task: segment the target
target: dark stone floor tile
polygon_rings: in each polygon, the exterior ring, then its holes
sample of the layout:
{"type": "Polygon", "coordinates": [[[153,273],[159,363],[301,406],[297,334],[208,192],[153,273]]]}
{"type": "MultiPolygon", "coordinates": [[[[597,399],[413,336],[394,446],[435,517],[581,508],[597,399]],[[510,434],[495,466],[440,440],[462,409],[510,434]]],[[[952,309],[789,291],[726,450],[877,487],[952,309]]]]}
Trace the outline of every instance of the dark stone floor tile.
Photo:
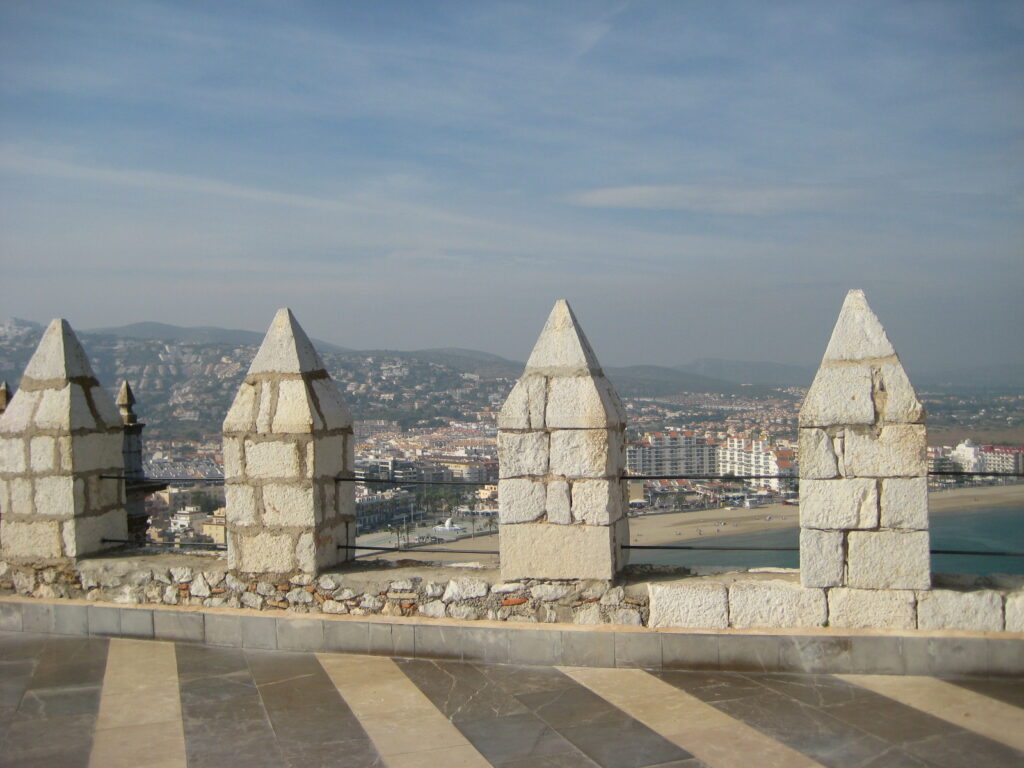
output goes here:
{"type": "Polygon", "coordinates": [[[923,739],[951,730],[960,731],[956,726],[926,713],[875,693],[866,691],[870,695],[848,702],[834,705],[827,708],[828,714],[899,747],[905,742],[923,739]]]}
{"type": "Polygon", "coordinates": [[[673,671],[663,671],[651,673],[666,682],[697,697],[703,701],[710,703],[755,696],[764,692],[764,687],[749,676],[733,672],[673,671]]]}
{"type": "Polygon", "coordinates": [[[14,719],[18,720],[52,718],[79,715],[98,714],[101,690],[98,685],[88,687],[50,688],[29,688],[25,691],[14,719]]]}
{"type": "Polygon", "coordinates": [[[889,749],[867,762],[863,764],[862,768],[930,768],[930,764],[920,759],[915,757],[896,747],[890,747],[889,749]]]}
{"type": "Polygon", "coordinates": [[[29,686],[36,666],[34,661],[23,661],[0,662],[0,708],[17,708],[25,691],[29,686]]]}
{"type": "Polygon", "coordinates": [[[5,752],[0,755],[0,768],[88,768],[90,760],[89,751],[73,747],[68,747],[58,744],[53,744],[28,752],[5,752]]]}
{"type": "Polygon", "coordinates": [[[182,700],[182,720],[188,725],[199,725],[208,721],[231,721],[242,722],[267,720],[266,711],[258,692],[254,687],[250,695],[241,695],[228,699],[205,699],[195,696],[182,700]]]}
{"type": "Polygon", "coordinates": [[[490,684],[496,685],[510,695],[526,694],[570,688],[578,685],[573,679],[552,667],[539,667],[479,664],[473,666],[480,671],[490,684]]]}
{"type": "Polygon", "coordinates": [[[944,768],[980,767],[989,768],[1019,768],[1024,765],[1024,753],[1013,748],[985,738],[973,733],[956,729],[957,732],[943,732],[928,738],[901,745],[903,750],[923,760],[929,765],[944,768]]]}
{"type": "Polygon", "coordinates": [[[947,682],[1017,707],[1024,710],[1024,680],[1020,677],[1008,677],[1004,678],[962,678],[948,679],[947,682]]]}
{"type": "Polygon", "coordinates": [[[598,722],[558,729],[563,736],[603,768],[638,768],[685,760],[694,757],[637,721],[624,715],[618,722],[598,722]]]}
{"type": "Polygon", "coordinates": [[[0,661],[29,661],[36,660],[42,652],[48,636],[31,633],[22,633],[0,633],[0,661]]]}
{"type": "Polygon", "coordinates": [[[336,768],[340,766],[347,768],[385,768],[386,765],[369,738],[361,738],[339,741],[325,741],[316,743],[292,744],[285,747],[285,764],[290,768],[336,768]]]}
{"type": "MultiPolygon", "coordinates": [[[[25,759],[54,754],[58,752],[84,752],[87,758],[91,749],[96,721],[95,714],[15,721],[8,724],[4,741],[0,753],[14,765],[22,764],[14,756],[25,759]]],[[[54,761],[51,765],[60,765],[54,761]]]]}
{"type": "Polygon", "coordinates": [[[526,713],[527,709],[518,701],[499,687],[489,684],[487,678],[473,665],[459,662],[422,660],[395,660],[406,675],[444,715],[454,722],[458,722],[526,713]]]}
{"type": "Polygon", "coordinates": [[[769,674],[760,675],[746,673],[746,677],[770,689],[788,696],[813,707],[829,707],[836,704],[842,704],[871,698],[872,694],[864,689],[835,677],[827,675],[769,674]]]}
{"type": "Polygon", "coordinates": [[[179,681],[187,682],[201,678],[238,673],[250,674],[247,660],[243,651],[239,649],[192,645],[181,643],[176,645],[176,651],[179,681]]]}
{"type": "Polygon", "coordinates": [[[93,686],[102,684],[105,673],[108,645],[108,639],[85,637],[60,637],[54,636],[47,639],[44,647],[38,658],[38,662],[30,685],[32,689],[51,687],[93,686]]]}
{"type": "Polygon", "coordinates": [[[244,698],[257,694],[257,687],[247,672],[239,672],[215,676],[197,678],[192,680],[179,682],[179,686],[183,704],[194,702],[199,703],[214,701],[219,702],[226,702],[236,698],[244,698]]]}
{"type": "Polygon", "coordinates": [[[201,734],[191,733],[186,727],[186,755],[189,768],[224,768],[228,766],[244,766],[248,768],[280,768],[285,764],[283,756],[268,722],[235,724],[230,727],[222,726],[201,734]]]}
{"type": "Polygon", "coordinates": [[[311,653],[305,653],[245,649],[244,653],[252,676],[258,685],[285,680],[314,673],[319,664],[311,653]]]}
{"type": "Polygon", "coordinates": [[[629,718],[621,710],[589,690],[578,685],[571,688],[520,695],[515,697],[532,712],[556,729],[587,725],[613,724],[629,718]]]}
{"type": "Polygon", "coordinates": [[[277,739],[289,756],[293,746],[308,743],[345,741],[366,739],[367,735],[355,716],[344,702],[322,702],[314,708],[269,710],[268,714],[277,739]]]}
{"type": "Polygon", "coordinates": [[[494,764],[539,757],[578,752],[573,745],[532,713],[467,721],[458,723],[459,730],[487,760],[494,764]]]}
{"type": "Polygon", "coordinates": [[[718,709],[823,764],[835,768],[859,766],[885,752],[890,744],[822,710],[809,706],[784,695],[765,689],[762,694],[738,699],[716,701],[712,703],[718,709]]]}

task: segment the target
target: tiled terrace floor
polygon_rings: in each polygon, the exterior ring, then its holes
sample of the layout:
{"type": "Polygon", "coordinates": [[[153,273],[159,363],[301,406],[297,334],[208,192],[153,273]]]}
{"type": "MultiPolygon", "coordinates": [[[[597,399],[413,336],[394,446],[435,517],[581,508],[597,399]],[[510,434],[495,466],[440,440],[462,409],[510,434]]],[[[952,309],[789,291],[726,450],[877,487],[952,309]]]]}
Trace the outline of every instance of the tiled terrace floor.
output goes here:
{"type": "Polygon", "coordinates": [[[1024,680],[1006,678],[945,681],[927,677],[819,676],[686,672],[651,673],[628,669],[518,667],[345,655],[241,650],[149,641],[0,633],[0,765],[113,768],[330,766],[558,768],[668,766],[964,766],[992,768],[1024,765],[1024,680]]]}

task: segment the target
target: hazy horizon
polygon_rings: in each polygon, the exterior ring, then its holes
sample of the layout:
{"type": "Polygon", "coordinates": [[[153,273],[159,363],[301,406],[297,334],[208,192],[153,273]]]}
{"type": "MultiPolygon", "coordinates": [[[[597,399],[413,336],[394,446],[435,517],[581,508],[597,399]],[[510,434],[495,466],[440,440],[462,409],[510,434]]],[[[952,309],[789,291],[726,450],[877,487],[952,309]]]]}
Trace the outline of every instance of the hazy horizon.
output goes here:
{"type": "Polygon", "coordinates": [[[198,4],[152,1],[124,5],[59,1],[3,5],[0,14],[0,313],[41,322],[62,315],[77,329],[155,322],[265,331],[277,307],[290,306],[310,336],[355,349],[462,347],[525,360],[555,299],[569,298],[603,365],[682,364],[701,358],[817,365],[847,289],[862,288],[909,370],[929,370],[1024,361],[1018,338],[1024,315],[1024,5],[1008,2],[664,4],[658,2],[365,4],[259,1],[198,4]]]}

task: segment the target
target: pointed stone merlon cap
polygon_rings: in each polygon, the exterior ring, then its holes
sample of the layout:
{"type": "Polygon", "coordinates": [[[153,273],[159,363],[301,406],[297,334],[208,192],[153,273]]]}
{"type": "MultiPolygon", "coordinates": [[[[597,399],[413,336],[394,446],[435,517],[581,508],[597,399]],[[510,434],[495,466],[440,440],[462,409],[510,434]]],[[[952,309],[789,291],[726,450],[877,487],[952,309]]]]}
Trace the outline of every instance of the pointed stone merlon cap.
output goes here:
{"type": "Polygon", "coordinates": [[[7,434],[23,433],[30,427],[59,430],[105,430],[121,427],[121,421],[117,409],[110,395],[99,385],[83,348],[66,320],[58,318],[51,322],[26,367],[18,391],[11,400],[0,419],[0,432],[7,434]]]}
{"type": "Polygon", "coordinates": [[[284,308],[277,312],[229,411],[223,425],[224,433],[306,433],[351,427],[351,414],[338,389],[327,373],[323,362],[290,309],[284,308]],[[271,389],[277,389],[277,398],[270,396],[271,389]]]}
{"type": "Polygon", "coordinates": [[[519,379],[499,413],[498,424],[499,429],[617,428],[625,426],[625,410],[616,392],[605,376],[594,352],[568,302],[564,299],[556,302],[526,364],[523,376],[519,379]]]}
{"type": "Polygon", "coordinates": [[[123,423],[127,425],[137,423],[137,417],[133,409],[136,400],[129,384],[128,380],[123,380],[122,384],[115,402],[119,409],[123,423]]]}
{"type": "Polygon", "coordinates": [[[924,423],[925,412],[880,321],[870,308],[862,290],[850,290],[845,299],[821,364],[800,410],[800,426],[879,425],[883,423],[924,423]]]}

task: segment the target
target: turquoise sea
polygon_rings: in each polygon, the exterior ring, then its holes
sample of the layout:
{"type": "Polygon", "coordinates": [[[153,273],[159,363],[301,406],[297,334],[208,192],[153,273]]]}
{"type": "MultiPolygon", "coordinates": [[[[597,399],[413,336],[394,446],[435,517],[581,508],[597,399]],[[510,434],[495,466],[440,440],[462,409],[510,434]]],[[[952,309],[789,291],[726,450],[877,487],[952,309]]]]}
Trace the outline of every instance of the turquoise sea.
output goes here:
{"type": "MultiPolygon", "coordinates": [[[[1024,552],[1024,508],[1000,507],[965,511],[945,511],[933,514],[930,520],[932,549],[1024,552]]],[[[757,567],[761,566],[798,567],[798,552],[696,551],[634,550],[630,552],[630,562],[685,566],[702,565],[757,567]]],[[[1024,574],[1024,557],[1004,557],[932,555],[932,571],[939,573],[989,574],[994,573],[1024,574]]],[[[717,537],[700,543],[715,546],[798,547],[798,528],[717,537]]]]}

